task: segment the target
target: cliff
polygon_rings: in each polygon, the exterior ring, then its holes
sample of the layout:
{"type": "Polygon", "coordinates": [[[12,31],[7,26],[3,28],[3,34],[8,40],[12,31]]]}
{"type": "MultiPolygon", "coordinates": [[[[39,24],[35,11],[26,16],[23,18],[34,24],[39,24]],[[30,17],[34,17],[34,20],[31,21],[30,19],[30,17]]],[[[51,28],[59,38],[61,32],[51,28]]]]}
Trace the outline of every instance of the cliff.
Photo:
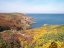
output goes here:
{"type": "Polygon", "coordinates": [[[7,30],[12,30],[10,29],[17,30],[24,30],[30,28],[30,24],[31,26],[33,22],[32,23],[33,18],[25,15],[26,14],[18,13],[0,13],[0,31],[7,30]]]}

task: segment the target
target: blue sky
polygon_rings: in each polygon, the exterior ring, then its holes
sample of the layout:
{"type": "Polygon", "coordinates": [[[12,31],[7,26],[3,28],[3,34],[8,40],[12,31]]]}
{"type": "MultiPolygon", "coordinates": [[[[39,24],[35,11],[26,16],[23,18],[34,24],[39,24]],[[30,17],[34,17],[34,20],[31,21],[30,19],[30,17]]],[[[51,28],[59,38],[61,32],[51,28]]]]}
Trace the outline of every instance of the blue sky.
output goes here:
{"type": "Polygon", "coordinates": [[[16,12],[29,13],[64,13],[64,0],[0,0],[0,12],[16,12]]]}

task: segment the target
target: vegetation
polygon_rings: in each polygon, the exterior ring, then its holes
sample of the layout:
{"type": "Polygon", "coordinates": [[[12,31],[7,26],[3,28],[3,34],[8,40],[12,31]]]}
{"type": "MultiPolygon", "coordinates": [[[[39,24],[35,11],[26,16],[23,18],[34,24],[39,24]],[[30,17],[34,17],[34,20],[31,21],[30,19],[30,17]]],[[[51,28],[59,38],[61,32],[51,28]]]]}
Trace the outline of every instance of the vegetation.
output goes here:
{"type": "Polygon", "coordinates": [[[24,14],[16,13],[0,13],[0,48],[64,48],[64,25],[48,25],[46,24],[39,28],[29,29],[27,29],[31,27],[29,26],[32,25],[32,18],[30,17],[25,16],[24,14]]]}
{"type": "MultiPolygon", "coordinates": [[[[60,32],[60,31],[58,32],[57,28],[59,28],[59,29],[63,29],[62,31],[64,30],[63,28],[64,26],[62,25],[61,26],[57,26],[55,27],[52,25],[52,28],[50,28],[50,27],[48,28],[47,26],[44,26],[39,28],[35,28],[35,29],[24,30],[23,31],[21,30],[21,31],[16,31],[16,32],[14,32],[10,30],[4,31],[4,32],[0,32],[0,48],[64,48],[64,32],[60,32]],[[53,33],[52,30],[56,29],[53,33]],[[48,31],[48,30],[50,30],[48,31]],[[60,27],[60,28],[59,28],[60,27]],[[50,29],[49,28],[50,28],[50,29]],[[56,32],[55,32],[56,31],[56,32]]],[[[49,26],[51,26],[49,25],[49,26]]]]}

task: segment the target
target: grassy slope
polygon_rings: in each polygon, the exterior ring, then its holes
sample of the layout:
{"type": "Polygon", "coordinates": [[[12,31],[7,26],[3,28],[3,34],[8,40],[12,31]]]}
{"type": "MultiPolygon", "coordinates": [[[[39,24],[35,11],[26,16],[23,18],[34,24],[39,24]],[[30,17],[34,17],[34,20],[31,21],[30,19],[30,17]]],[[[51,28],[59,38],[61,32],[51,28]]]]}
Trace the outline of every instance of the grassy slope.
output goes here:
{"type": "MultiPolygon", "coordinates": [[[[21,45],[21,47],[24,47],[24,48],[48,48],[51,42],[55,41],[57,43],[58,47],[60,47],[63,46],[64,47],[63,45],[64,45],[63,42],[64,41],[64,25],[56,26],[55,25],[51,25],[51,26],[49,25],[49,26],[44,26],[39,28],[35,28],[35,29],[23,30],[24,31],[12,32],[12,31],[5,31],[5,32],[2,32],[0,33],[1,35],[0,37],[3,37],[1,39],[3,38],[5,40],[7,39],[7,41],[9,41],[11,37],[14,37],[14,39],[12,39],[11,41],[15,40],[15,41],[19,41],[20,45],[21,45]],[[60,29],[62,29],[60,30],[60,29]],[[59,30],[58,30],[59,29],[59,30]],[[53,31],[54,30],[54,31],[53,31]]],[[[17,46],[16,44],[17,44],[17,42],[14,42],[15,43],[15,46],[17,46]]],[[[0,42],[1,44],[2,42],[0,42]]],[[[19,45],[18,45],[19,46],[19,45]]],[[[15,47],[16,48],[16,47],[15,47]]],[[[17,47],[18,48],[18,47],[17,47]]]]}
{"type": "Polygon", "coordinates": [[[33,40],[34,38],[33,43],[35,42],[36,45],[33,47],[38,48],[43,48],[41,47],[46,48],[50,45],[51,42],[55,41],[56,42],[57,42],[59,48],[60,46],[61,48],[61,45],[64,40],[63,41],[64,37],[64,25],[46,25],[48,26],[44,26],[42,27],[29,30],[25,31],[27,32],[31,32],[31,35],[33,35],[33,40]],[[43,45],[44,43],[44,47],[43,45]],[[62,41],[61,42],[61,40],[62,40],[62,41]],[[47,43],[47,44],[46,45],[46,43],[47,43]],[[56,40],[57,40],[57,41],[56,41],[56,40]]]}

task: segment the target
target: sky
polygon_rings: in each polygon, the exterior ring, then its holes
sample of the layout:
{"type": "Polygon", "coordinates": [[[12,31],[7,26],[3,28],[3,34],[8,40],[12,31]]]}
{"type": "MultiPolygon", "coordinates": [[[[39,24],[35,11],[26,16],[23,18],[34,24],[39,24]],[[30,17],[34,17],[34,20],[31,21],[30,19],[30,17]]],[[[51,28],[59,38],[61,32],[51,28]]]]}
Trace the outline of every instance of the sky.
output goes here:
{"type": "Polygon", "coordinates": [[[64,13],[64,0],[0,0],[0,12],[15,12],[28,13],[64,13]]]}

